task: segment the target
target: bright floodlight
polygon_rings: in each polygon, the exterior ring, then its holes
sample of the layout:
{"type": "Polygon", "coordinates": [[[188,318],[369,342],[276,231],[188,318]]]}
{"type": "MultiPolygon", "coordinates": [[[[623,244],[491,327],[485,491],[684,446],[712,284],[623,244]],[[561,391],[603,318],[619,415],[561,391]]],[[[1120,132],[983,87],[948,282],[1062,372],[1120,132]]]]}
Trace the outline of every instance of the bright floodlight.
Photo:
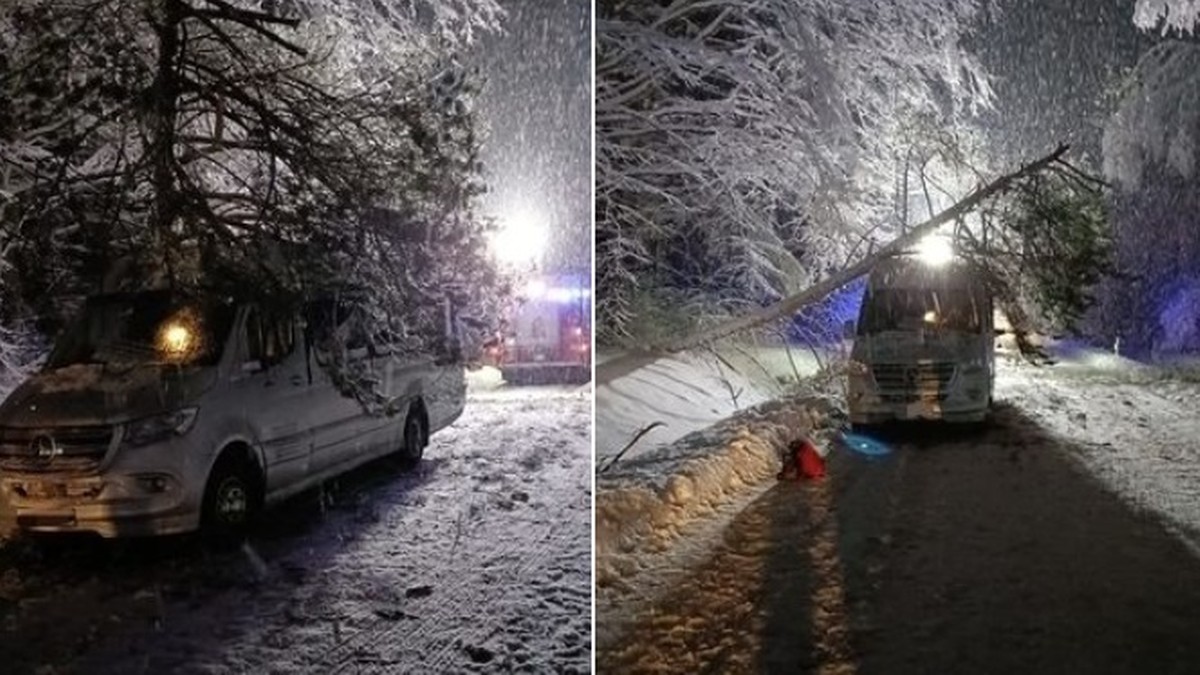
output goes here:
{"type": "Polygon", "coordinates": [[[547,231],[545,220],[541,214],[526,207],[519,207],[500,219],[500,229],[494,233],[491,244],[494,254],[500,262],[514,265],[536,263],[540,258],[546,245],[547,231]]]}
{"type": "Polygon", "coordinates": [[[927,265],[937,267],[949,263],[954,257],[954,251],[950,241],[942,235],[932,234],[927,236],[918,243],[915,250],[919,260],[927,265]]]}
{"type": "Polygon", "coordinates": [[[534,300],[538,300],[545,296],[548,290],[545,282],[541,278],[536,278],[530,280],[526,285],[524,294],[529,299],[534,300]]]}

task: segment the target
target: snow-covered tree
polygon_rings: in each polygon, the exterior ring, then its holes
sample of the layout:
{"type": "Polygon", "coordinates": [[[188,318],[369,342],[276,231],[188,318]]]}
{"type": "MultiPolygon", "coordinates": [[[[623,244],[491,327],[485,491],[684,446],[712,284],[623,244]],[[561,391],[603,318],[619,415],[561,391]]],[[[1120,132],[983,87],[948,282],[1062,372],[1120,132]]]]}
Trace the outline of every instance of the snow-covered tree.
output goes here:
{"type": "Polygon", "coordinates": [[[1200,45],[1188,37],[1200,20],[1200,4],[1192,0],[1139,0],[1133,19],[1140,28],[1169,35],[1143,55],[1133,72],[1116,108],[1103,133],[1104,174],[1117,186],[1116,218],[1119,279],[1108,283],[1097,322],[1123,335],[1126,346],[1139,351],[1200,349],[1200,313],[1192,310],[1194,303],[1180,299],[1200,295],[1200,154],[1200,45]]]}
{"type": "Polygon", "coordinates": [[[7,286],[42,313],[64,296],[96,290],[106,278],[128,284],[253,289],[270,301],[291,302],[338,287],[363,288],[378,329],[402,333],[419,347],[442,321],[442,303],[447,297],[487,315],[499,279],[487,260],[484,223],[472,212],[479,191],[476,127],[471,105],[474,83],[455,58],[478,31],[493,28],[501,12],[493,0],[360,3],[354,0],[238,0],[16,0],[0,9],[0,249],[7,264],[7,286]]]}
{"type": "Polygon", "coordinates": [[[599,327],[608,339],[620,339],[650,309],[668,302],[688,314],[722,311],[775,298],[801,287],[841,264],[864,236],[883,241],[895,233],[901,217],[894,195],[903,174],[911,176],[933,155],[931,138],[954,138],[963,120],[989,99],[988,81],[960,43],[979,6],[974,0],[916,2],[801,0],[630,3],[605,0],[597,5],[597,262],[599,327]]]}
{"type": "Polygon", "coordinates": [[[1194,0],[1137,0],[1134,16],[1134,21],[1137,26],[1145,30],[1160,29],[1164,34],[1173,31],[1186,34],[1192,33],[1200,22],[1200,1],[1194,0]]]}
{"type": "Polygon", "coordinates": [[[1200,44],[1172,40],[1157,45],[1140,60],[1128,89],[1106,128],[1104,140],[1105,173],[1130,191],[1143,188],[1147,172],[1161,168],[1185,179],[1195,177],[1200,159],[1200,44]]]}

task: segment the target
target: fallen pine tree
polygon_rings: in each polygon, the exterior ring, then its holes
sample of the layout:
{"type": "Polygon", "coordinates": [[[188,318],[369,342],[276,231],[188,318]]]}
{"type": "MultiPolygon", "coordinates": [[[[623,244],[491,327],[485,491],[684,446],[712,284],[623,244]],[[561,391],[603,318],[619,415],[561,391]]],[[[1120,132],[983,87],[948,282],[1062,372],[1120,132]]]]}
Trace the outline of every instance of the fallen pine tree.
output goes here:
{"type": "MultiPolygon", "coordinates": [[[[647,348],[650,353],[671,353],[694,349],[790,317],[871,271],[880,261],[908,250],[925,237],[953,224],[952,243],[957,253],[979,269],[1012,326],[1023,354],[1034,358],[1039,352],[1028,337],[1038,322],[1070,327],[1090,305],[1089,289],[1108,269],[1111,240],[1104,198],[1104,183],[1065,161],[1068,145],[1061,145],[1052,152],[983,184],[949,207],[813,285],[769,305],[647,348]],[[975,222],[967,224],[967,216],[975,216],[975,222]]],[[[605,363],[602,369],[621,369],[621,360],[639,357],[633,353],[605,363]]]]}

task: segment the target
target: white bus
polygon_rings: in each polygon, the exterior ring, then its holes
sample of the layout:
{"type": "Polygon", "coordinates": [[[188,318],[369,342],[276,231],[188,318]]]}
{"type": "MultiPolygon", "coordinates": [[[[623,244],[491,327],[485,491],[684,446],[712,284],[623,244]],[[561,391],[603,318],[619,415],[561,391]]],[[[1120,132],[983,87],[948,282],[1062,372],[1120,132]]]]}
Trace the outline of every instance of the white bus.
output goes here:
{"type": "Polygon", "coordinates": [[[163,291],[94,296],[58,340],[45,368],[16,388],[0,406],[0,492],[20,529],[35,531],[83,531],[108,537],[186,532],[203,526],[222,533],[236,533],[261,508],[379,456],[395,453],[410,461],[419,460],[430,434],[452,423],[463,411],[465,400],[464,368],[453,348],[442,354],[413,355],[355,337],[353,312],[343,310],[344,303],[315,303],[303,311],[276,311],[251,303],[194,300],[163,291]],[[362,403],[340,392],[327,368],[331,330],[342,336],[343,359],[376,381],[376,389],[387,401],[385,413],[367,414],[362,403]]]}
{"type": "Polygon", "coordinates": [[[994,349],[992,297],[978,276],[962,261],[936,258],[931,261],[915,254],[906,254],[883,261],[870,274],[856,327],[850,365],[848,403],[851,422],[860,425],[880,423],[892,420],[943,420],[949,422],[983,422],[990,411],[994,385],[994,349]]]}

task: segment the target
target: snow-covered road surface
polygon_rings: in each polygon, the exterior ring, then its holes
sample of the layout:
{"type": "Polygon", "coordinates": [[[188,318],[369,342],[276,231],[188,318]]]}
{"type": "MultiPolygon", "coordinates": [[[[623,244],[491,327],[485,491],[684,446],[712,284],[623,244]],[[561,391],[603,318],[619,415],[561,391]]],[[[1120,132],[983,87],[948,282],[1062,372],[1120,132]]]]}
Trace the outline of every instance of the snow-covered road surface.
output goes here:
{"type": "Polygon", "coordinates": [[[752,491],[717,523],[696,523],[686,556],[667,552],[644,564],[644,575],[625,592],[619,586],[598,596],[599,672],[1044,673],[1193,673],[1200,662],[1200,564],[1192,544],[1200,511],[1200,422],[1200,386],[1190,379],[1112,359],[1095,362],[1069,361],[1052,369],[1002,363],[994,422],[979,435],[917,427],[890,434],[896,453],[879,461],[834,450],[829,479],[809,484],[777,483],[752,491]]]}
{"type": "Polygon", "coordinates": [[[0,670],[6,673],[121,672],[137,673],[450,672],[587,672],[590,661],[590,396],[585,389],[539,387],[474,393],[460,422],[433,436],[421,466],[407,473],[387,461],[373,463],[339,480],[328,492],[332,505],[323,510],[316,495],[306,495],[269,512],[247,550],[213,553],[193,537],[123,542],[57,539],[38,546],[17,542],[0,549],[0,670]]]}

